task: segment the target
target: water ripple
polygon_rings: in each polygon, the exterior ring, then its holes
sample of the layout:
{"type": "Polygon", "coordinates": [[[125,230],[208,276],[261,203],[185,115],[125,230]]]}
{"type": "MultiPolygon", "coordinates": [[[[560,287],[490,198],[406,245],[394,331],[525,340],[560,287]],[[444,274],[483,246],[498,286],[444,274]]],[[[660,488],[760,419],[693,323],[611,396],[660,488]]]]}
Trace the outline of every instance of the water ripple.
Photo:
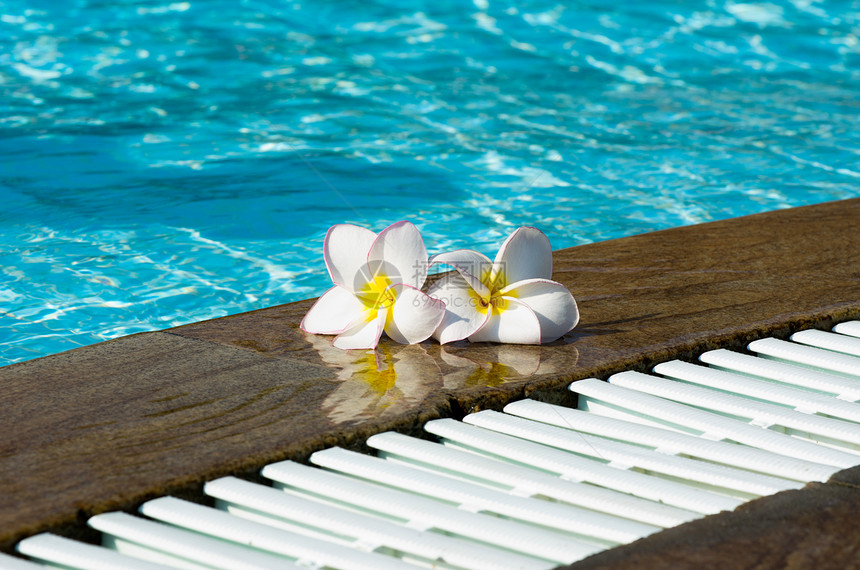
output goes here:
{"type": "Polygon", "coordinates": [[[607,8],[606,3],[508,2],[297,1],[286,4],[197,0],[183,2],[71,0],[62,4],[0,0],[0,191],[6,206],[0,213],[0,363],[14,362],[124,334],[167,327],[317,295],[328,285],[319,250],[325,230],[332,223],[353,222],[379,229],[398,219],[412,219],[422,228],[430,251],[472,246],[491,254],[511,228],[526,224],[544,228],[556,248],[669,227],[858,195],[858,101],[860,97],[860,1],[633,3],[607,8]]]}

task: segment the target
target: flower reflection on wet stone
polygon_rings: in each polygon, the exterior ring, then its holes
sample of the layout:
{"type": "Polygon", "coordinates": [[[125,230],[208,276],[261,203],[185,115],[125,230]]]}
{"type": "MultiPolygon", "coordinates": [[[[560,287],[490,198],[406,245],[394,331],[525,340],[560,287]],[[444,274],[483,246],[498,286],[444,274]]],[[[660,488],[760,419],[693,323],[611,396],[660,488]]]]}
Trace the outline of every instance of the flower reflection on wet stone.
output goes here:
{"type": "Polygon", "coordinates": [[[444,412],[453,394],[460,389],[496,387],[513,382],[533,383],[552,378],[576,365],[578,353],[573,345],[547,347],[514,345],[479,345],[473,346],[428,344],[403,346],[384,339],[374,351],[344,351],[336,348],[325,338],[307,333],[305,337],[325,365],[335,370],[337,386],[322,403],[321,408],[331,421],[338,425],[345,425],[370,419],[394,421],[417,410],[428,413],[434,408],[444,412]]]}
{"type": "Polygon", "coordinates": [[[446,347],[439,351],[440,359],[444,364],[453,368],[453,370],[446,369],[443,375],[443,381],[446,388],[456,389],[466,387],[497,387],[513,379],[529,377],[537,373],[540,366],[541,358],[539,350],[530,351],[528,347],[511,347],[502,345],[490,351],[474,351],[462,350],[460,355],[446,347]]]}
{"type": "MultiPolygon", "coordinates": [[[[421,345],[401,346],[391,342],[382,342],[374,351],[344,351],[336,348],[327,340],[315,335],[305,335],[326,365],[337,369],[336,376],[340,384],[322,403],[321,408],[335,424],[346,424],[371,418],[386,420],[416,409],[426,409],[442,388],[441,373],[434,360],[421,345]]],[[[439,396],[439,402],[445,401],[443,397],[439,396]]]]}

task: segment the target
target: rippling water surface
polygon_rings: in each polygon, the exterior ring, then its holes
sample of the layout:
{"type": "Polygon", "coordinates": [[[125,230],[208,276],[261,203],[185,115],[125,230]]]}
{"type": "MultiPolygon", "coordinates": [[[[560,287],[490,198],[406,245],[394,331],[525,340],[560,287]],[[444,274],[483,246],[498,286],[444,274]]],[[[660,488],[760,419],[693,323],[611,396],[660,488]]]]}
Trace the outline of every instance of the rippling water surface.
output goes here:
{"type": "Polygon", "coordinates": [[[745,214],[860,195],[860,2],[797,0],[785,2],[650,2],[444,1],[256,1],[0,0],[0,358],[3,365],[131,333],[163,328],[314,296],[329,286],[321,255],[322,237],[330,224],[350,221],[378,230],[402,218],[420,226],[430,253],[453,247],[475,247],[492,256],[504,235],[521,224],[543,228],[555,248],[745,214]]]}

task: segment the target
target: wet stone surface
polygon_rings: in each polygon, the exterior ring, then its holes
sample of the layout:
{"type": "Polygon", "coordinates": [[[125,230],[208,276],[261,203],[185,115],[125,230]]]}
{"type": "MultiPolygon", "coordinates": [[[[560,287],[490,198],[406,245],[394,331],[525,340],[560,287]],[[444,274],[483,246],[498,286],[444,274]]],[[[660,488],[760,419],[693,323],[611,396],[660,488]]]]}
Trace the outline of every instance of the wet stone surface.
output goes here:
{"type": "Polygon", "coordinates": [[[705,569],[836,569],[857,568],[860,563],[860,533],[856,529],[856,514],[860,505],[860,491],[839,485],[814,483],[799,491],[787,491],[747,503],[732,512],[715,515],[655,534],[630,544],[600,553],[566,568],[570,570],[587,570],[633,568],[667,568],[684,570],[705,569]]]}
{"type": "MultiPolygon", "coordinates": [[[[45,529],[87,537],[83,521],[90,515],[114,509],[132,509],[146,499],[169,493],[199,499],[202,482],[228,473],[251,477],[265,464],[287,458],[303,461],[311,452],[334,445],[360,449],[367,436],[389,429],[419,435],[425,421],[496,408],[524,396],[573,405],[573,396],[565,387],[572,381],[632,369],[643,371],[670,358],[692,359],[715,346],[741,349],[749,341],[769,335],[784,337],[801,328],[829,328],[833,323],[860,317],[860,200],[849,200],[628,237],[554,252],[554,278],[572,290],[583,317],[578,327],[560,340],[541,346],[426,342],[408,347],[383,340],[375,351],[342,351],[331,347],[331,337],[308,335],[297,326],[313,301],[294,303],[152,333],[139,334],[0,369],[0,432],[0,548],[9,551],[17,540],[45,529]]],[[[825,567],[830,559],[847,563],[860,540],[847,518],[858,499],[859,479],[850,469],[826,484],[755,501],[741,509],[685,525],[578,563],[583,568],[720,567],[729,558],[740,568],[825,567]]]]}

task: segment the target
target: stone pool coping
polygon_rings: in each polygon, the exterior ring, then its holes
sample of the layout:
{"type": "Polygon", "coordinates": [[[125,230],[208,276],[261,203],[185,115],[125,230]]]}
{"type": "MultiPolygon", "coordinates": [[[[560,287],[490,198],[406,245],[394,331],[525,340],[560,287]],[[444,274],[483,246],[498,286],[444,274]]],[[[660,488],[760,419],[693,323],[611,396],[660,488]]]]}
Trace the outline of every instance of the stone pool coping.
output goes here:
{"type": "MultiPolygon", "coordinates": [[[[359,449],[368,435],[391,429],[419,435],[424,421],[500,406],[524,396],[572,404],[566,385],[574,380],[632,369],[646,371],[652,364],[673,358],[692,359],[702,352],[722,345],[739,349],[751,340],[770,335],[785,337],[799,328],[826,328],[839,321],[860,318],[860,198],[673,229],[554,251],[554,278],[571,288],[583,313],[579,327],[559,341],[544,346],[440,345],[432,342],[406,347],[383,341],[376,354],[333,350],[327,338],[303,334],[297,325],[313,301],[302,301],[156,332],[137,334],[35,360],[0,368],[0,434],[0,549],[8,552],[19,539],[46,530],[92,540],[83,522],[91,515],[115,509],[131,510],[146,499],[169,494],[200,500],[203,482],[229,473],[252,478],[262,465],[289,457],[301,461],[314,451],[334,445],[359,449]]],[[[860,504],[860,467],[838,473],[831,481],[753,501],[738,509],[677,527],[576,563],[574,568],[670,567],[847,567],[860,550],[860,532],[852,522],[860,504]]]]}

